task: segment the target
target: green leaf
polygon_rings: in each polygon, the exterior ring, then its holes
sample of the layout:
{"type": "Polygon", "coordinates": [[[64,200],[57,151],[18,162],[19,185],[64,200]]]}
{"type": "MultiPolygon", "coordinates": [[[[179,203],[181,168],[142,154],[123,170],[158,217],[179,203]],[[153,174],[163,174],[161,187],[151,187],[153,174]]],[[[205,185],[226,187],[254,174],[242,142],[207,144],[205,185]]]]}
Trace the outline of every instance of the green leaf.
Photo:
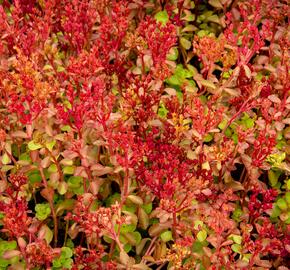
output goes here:
{"type": "Polygon", "coordinates": [[[26,161],[31,161],[30,155],[27,153],[23,153],[19,156],[19,160],[26,161]]]}
{"type": "Polygon", "coordinates": [[[237,144],[238,144],[238,136],[235,132],[231,137],[234,143],[237,144]]]}
{"type": "Polygon", "coordinates": [[[30,172],[29,171],[28,176],[29,182],[32,184],[36,183],[40,183],[42,180],[42,178],[39,171],[37,170],[35,170],[30,172]]]}
{"type": "Polygon", "coordinates": [[[63,195],[67,192],[68,188],[68,184],[65,182],[60,182],[57,188],[59,194],[62,195],[63,195]]]}
{"type": "Polygon", "coordinates": [[[193,245],[192,246],[192,251],[196,253],[203,253],[203,248],[206,244],[206,242],[203,242],[195,241],[193,245]]]}
{"type": "MultiPolygon", "coordinates": [[[[137,246],[140,242],[141,240],[142,239],[138,237],[142,235],[140,233],[139,236],[135,236],[135,233],[139,233],[137,232],[128,232],[130,233],[122,234],[119,236],[124,237],[123,242],[121,243],[128,244],[131,246],[137,246]],[[138,244],[137,242],[138,240],[138,244]]],[[[121,238],[120,239],[121,241],[121,238]]]]}
{"type": "Polygon", "coordinates": [[[178,49],[176,47],[172,47],[169,51],[169,53],[167,55],[167,59],[171,61],[174,61],[178,59],[178,54],[179,56],[178,49]]]}
{"type": "Polygon", "coordinates": [[[128,206],[129,205],[125,205],[122,207],[122,211],[127,211],[133,213],[135,213],[137,208],[137,206],[136,205],[132,205],[128,206]]]}
{"type": "Polygon", "coordinates": [[[73,254],[71,248],[67,247],[62,247],[60,257],[54,259],[53,262],[53,267],[57,269],[61,268],[62,269],[71,269],[73,261],[71,258],[73,254]]]}
{"type": "Polygon", "coordinates": [[[65,71],[65,68],[62,66],[57,66],[57,72],[61,72],[65,71]]]}
{"type": "Polygon", "coordinates": [[[231,69],[229,72],[224,72],[222,75],[222,77],[226,79],[230,78],[232,71],[231,73],[231,69]]]}
{"type": "Polygon", "coordinates": [[[68,183],[69,188],[73,189],[75,188],[79,188],[83,183],[83,178],[79,176],[71,176],[70,178],[69,176],[68,183]]]}
{"type": "Polygon", "coordinates": [[[195,220],[197,221],[194,221],[194,229],[197,230],[198,230],[203,227],[203,223],[204,225],[203,221],[199,220],[195,220]]]}
{"type": "Polygon", "coordinates": [[[241,245],[237,244],[233,244],[231,247],[231,249],[235,252],[240,254],[242,249],[241,245]]]}
{"type": "Polygon", "coordinates": [[[122,224],[120,230],[121,233],[125,233],[134,232],[136,228],[136,225],[132,224],[122,224]]]}
{"type": "Polygon", "coordinates": [[[17,242],[15,241],[0,241],[0,255],[2,255],[4,251],[11,250],[13,250],[17,248],[17,242]]]}
{"type": "Polygon", "coordinates": [[[198,37],[202,38],[203,37],[207,36],[211,33],[207,30],[201,30],[197,32],[198,37]]]}
{"type": "Polygon", "coordinates": [[[182,65],[180,64],[179,64],[176,69],[175,72],[175,74],[179,76],[184,79],[187,78],[192,78],[193,74],[193,71],[192,70],[184,69],[182,65]]]}
{"type": "Polygon", "coordinates": [[[172,75],[171,77],[166,80],[167,83],[171,85],[177,86],[181,86],[183,82],[183,80],[176,75],[172,75]]]}
{"type": "Polygon", "coordinates": [[[208,142],[212,141],[213,137],[212,134],[208,133],[204,138],[204,142],[208,142]]]}
{"type": "Polygon", "coordinates": [[[287,205],[287,201],[286,203],[285,199],[281,198],[279,198],[276,203],[279,208],[284,211],[285,210],[287,210],[288,206],[287,205]]]}
{"type": "Polygon", "coordinates": [[[45,220],[49,215],[50,215],[51,211],[50,207],[48,203],[45,203],[41,204],[36,204],[35,208],[37,220],[38,218],[41,221],[45,220]]]}
{"type": "Polygon", "coordinates": [[[240,245],[242,242],[242,236],[238,235],[232,235],[232,238],[235,243],[240,245]]]}
{"type": "Polygon", "coordinates": [[[32,141],[29,142],[28,145],[29,150],[33,151],[38,149],[42,148],[42,145],[38,143],[35,143],[33,139],[32,141]]]}
{"type": "MultiPolygon", "coordinates": [[[[187,68],[186,72],[188,69],[188,77],[186,78],[191,78],[199,73],[196,67],[193,66],[189,64],[187,64],[187,68]]],[[[196,83],[193,81],[192,80],[193,86],[196,86],[196,83]]]]}
{"type": "Polygon", "coordinates": [[[205,239],[206,241],[207,235],[206,229],[205,231],[204,229],[200,231],[197,233],[197,239],[201,242],[203,242],[205,239]]]}
{"type": "Polygon", "coordinates": [[[57,172],[57,168],[56,164],[52,163],[54,164],[52,164],[49,166],[48,171],[49,173],[53,173],[57,172]]]}
{"type": "Polygon", "coordinates": [[[71,110],[72,108],[72,107],[71,103],[67,100],[63,101],[63,103],[66,107],[67,109],[71,110]]]}
{"type": "Polygon", "coordinates": [[[0,265],[1,269],[0,267],[1,270],[4,269],[2,270],[7,269],[7,267],[10,263],[10,261],[2,258],[0,256],[0,265]]]}
{"type": "Polygon", "coordinates": [[[71,269],[72,267],[73,259],[69,258],[67,258],[63,263],[63,265],[62,265],[64,269],[71,269]]]}
{"type": "Polygon", "coordinates": [[[284,149],[284,148],[287,144],[287,141],[284,139],[283,139],[279,141],[278,142],[275,147],[279,150],[280,150],[280,151],[284,149]]]}
{"type": "Polygon", "coordinates": [[[131,232],[132,235],[135,241],[135,242],[134,246],[138,245],[141,241],[142,237],[140,233],[136,231],[135,232],[131,232]]]}
{"type": "Polygon", "coordinates": [[[2,172],[6,172],[14,168],[14,166],[12,165],[4,165],[1,167],[1,170],[2,172]]]}
{"type": "Polygon", "coordinates": [[[75,167],[73,166],[65,166],[63,169],[63,173],[66,174],[73,174],[75,170],[75,167]]]}
{"type": "Polygon", "coordinates": [[[225,134],[229,139],[232,135],[232,131],[230,127],[229,127],[225,130],[225,134]]]}
{"type": "Polygon", "coordinates": [[[106,243],[112,243],[113,241],[111,238],[105,235],[104,234],[103,238],[106,243]]]}
{"type": "Polygon", "coordinates": [[[182,20],[189,22],[196,20],[195,19],[195,14],[193,14],[190,12],[189,12],[185,15],[187,16],[182,17],[182,20]]]}
{"type": "Polygon", "coordinates": [[[65,258],[69,258],[72,257],[73,253],[71,249],[72,248],[66,247],[62,247],[61,250],[61,257],[65,258]]]}
{"type": "Polygon", "coordinates": [[[288,205],[290,205],[290,192],[286,192],[285,197],[286,200],[288,205]]]}
{"type": "Polygon", "coordinates": [[[45,233],[44,238],[48,244],[52,241],[53,237],[53,233],[51,229],[46,225],[43,225],[40,230],[40,231],[44,231],[45,233]]]}
{"type": "Polygon", "coordinates": [[[225,119],[223,119],[218,126],[219,129],[222,130],[227,126],[228,121],[225,119]]]}
{"type": "Polygon", "coordinates": [[[252,128],[254,126],[255,120],[250,118],[246,119],[244,123],[247,129],[252,128]]]}
{"type": "MultiPolygon", "coordinates": [[[[177,93],[176,91],[177,97],[180,103],[182,103],[183,98],[183,94],[182,91],[178,90],[177,93]]],[[[187,81],[187,80],[186,79],[186,81],[187,81]]]]}
{"type": "Polygon", "coordinates": [[[200,95],[202,96],[199,96],[200,101],[204,104],[206,104],[208,100],[206,96],[204,95],[200,95]]]}
{"type": "Polygon", "coordinates": [[[47,64],[48,65],[44,65],[43,70],[53,70],[53,67],[52,66],[47,64]]]}
{"type": "Polygon", "coordinates": [[[167,113],[169,112],[166,108],[164,104],[161,104],[158,110],[158,115],[162,118],[166,118],[167,117],[167,113]]]}
{"type": "Polygon", "coordinates": [[[246,128],[247,129],[252,128],[254,126],[255,120],[249,117],[250,116],[246,113],[243,114],[245,115],[241,118],[241,122],[246,128]]]}
{"type": "MultiPolygon", "coordinates": [[[[119,239],[122,244],[124,244],[128,243],[128,239],[126,238],[124,234],[120,234],[120,235],[119,239]]],[[[115,228],[116,232],[118,228],[118,225],[116,225],[115,228]]]]}
{"type": "Polygon", "coordinates": [[[165,232],[161,233],[160,237],[163,242],[167,242],[172,240],[173,239],[172,236],[172,232],[170,231],[163,231],[165,232]]]}
{"type": "Polygon", "coordinates": [[[7,154],[8,153],[4,153],[2,157],[2,163],[5,165],[9,164],[11,161],[11,160],[7,154]]]}
{"type": "Polygon", "coordinates": [[[241,209],[242,208],[237,207],[234,211],[232,215],[232,217],[235,221],[240,222],[240,217],[242,216],[243,212],[241,209]]]}
{"type": "Polygon", "coordinates": [[[271,214],[271,218],[277,218],[281,213],[281,211],[279,207],[278,207],[275,203],[271,214]]]}
{"type": "Polygon", "coordinates": [[[78,188],[74,189],[73,190],[73,191],[76,195],[80,195],[84,194],[84,186],[83,185],[78,188]]]}
{"type": "Polygon", "coordinates": [[[108,197],[105,202],[106,203],[106,207],[109,207],[117,201],[120,201],[121,195],[118,193],[114,193],[114,194],[108,197]]]}
{"type": "Polygon", "coordinates": [[[72,210],[74,207],[76,201],[73,199],[66,199],[63,201],[59,201],[56,207],[56,215],[57,215],[63,211],[66,210],[72,210]]]}
{"type": "Polygon", "coordinates": [[[53,269],[71,269],[72,267],[73,260],[70,258],[57,258],[53,260],[53,269]]]}
{"type": "Polygon", "coordinates": [[[131,245],[127,243],[127,244],[124,245],[124,251],[128,253],[129,252],[131,251],[132,247],[131,245]]]}
{"type": "Polygon", "coordinates": [[[218,24],[222,23],[221,22],[219,17],[215,14],[213,15],[212,15],[208,17],[207,16],[207,21],[212,22],[218,24]]]}
{"type": "Polygon", "coordinates": [[[63,261],[59,258],[55,258],[53,261],[53,269],[57,268],[56,269],[63,267],[62,266],[63,261]]]}
{"type": "Polygon", "coordinates": [[[176,68],[173,75],[165,81],[169,84],[175,86],[182,86],[186,80],[185,79],[193,77],[194,71],[193,69],[185,69],[184,70],[183,65],[179,64],[176,68]]]}
{"type": "Polygon", "coordinates": [[[270,183],[271,186],[273,187],[277,184],[279,176],[275,171],[271,170],[268,171],[268,176],[270,183]]]}
{"type": "Polygon", "coordinates": [[[285,159],[286,157],[286,153],[284,152],[282,153],[276,153],[269,155],[266,159],[266,161],[272,165],[274,167],[279,167],[285,159]]]}
{"type": "Polygon", "coordinates": [[[162,24],[166,24],[168,22],[169,18],[168,14],[166,10],[162,11],[160,11],[153,17],[155,18],[157,22],[161,22],[162,24]]]}
{"type": "Polygon", "coordinates": [[[150,203],[142,205],[141,207],[143,208],[146,213],[146,214],[150,214],[152,212],[152,208],[153,208],[151,201],[150,203]]]}
{"type": "Polygon", "coordinates": [[[63,126],[61,127],[61,131],[65,131],[70,132],[71,131],[71,127],[68,125],[63,126]]]}
{"type": "Polygon", "coordinates": [[[180,38],[180,43],[183,48],[187,50],[189,50],[191,47],[191,42],[185,38],[183,37],[180,38]]]}
{"type": "Polygon", "coordinates": [[[55,144],[56,144],[56,140],[51,140],[53,141],[48,142],[45,144],[46,148],[50,151],[52,151],[55,144]]]}

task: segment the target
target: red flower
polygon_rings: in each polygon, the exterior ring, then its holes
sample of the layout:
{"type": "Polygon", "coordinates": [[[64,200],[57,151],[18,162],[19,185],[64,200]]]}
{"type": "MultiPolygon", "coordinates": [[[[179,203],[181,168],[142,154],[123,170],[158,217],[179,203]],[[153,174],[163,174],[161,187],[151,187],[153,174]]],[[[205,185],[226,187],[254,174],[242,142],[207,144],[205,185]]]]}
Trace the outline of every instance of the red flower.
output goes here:
{"type": "Polygon", "coordinates": [[[15,191],[19,191],[22,186],[26,184],[28,180],[27,176],[26,176],[22,174],[11,174],[9,178],[9,182],[11,183],[13,188],[15,191]]]}
{"type": "Polygon", "coordinates": [[[263,162],[268,155],[271,154],[273,148],[276,144],[276,135],[274,134],[270,134],[268,137],[266,133],[264,132],[259,132],[259,134],[257,138],[255,139],[254,144],[254,149],[252,153],[252,158],[253,162],[252,162],[254,166],[260,167],[263,163],[263,162]]]}
{"type": "Polygon", "coordinates": [[[265,190],[260,190],[254,189],[252,192],[248,206],[250,214],[253,218],[256,218],[263,214],[266,210],[271,209],[274,201],[277,195],[277,191],[275,189],[271,189],[264,191],[265,190]],[[259,200],[259,196],[261,197],[259,200]]]}
{"type": "Polygon", "coordinates": [[[169,23],[163,25],[155,20],[148,16],[139,24],[138,30],[139,33],[145,40],[150,50],[155,67],[162,64],[166,60],[166,56],[170,49],[172,47],[175,45],[177,40],[176,35],[176,30],[174,25],[169,23]]]}
{"type": "Polygon", "coordinates": [[[38,240],[36,241],[31,243],[26,246],[25,251],[25,256],[26,262],[29,264],[26,266],[33,267],[45,266],[47,267],[51,266],[53,260],[58,254],[54,252],[52,248],[47,244],[46,240],[38,240]]]}
{"type": "Polygon", "coordinates": [[[28,208],[27,203],[24,199],[20,198],[22,199],[18,199],[15,201],[11,201],[7,203],[0,202],[0,211],[4,213],[3,222],[3,227],[2,231],[7,233],[10,237],[14,237],[16,238],[27,235],[28,233],[28,226],[29,226],[31,222],[31,218],[27,216],[27,210],[28,208]]]}

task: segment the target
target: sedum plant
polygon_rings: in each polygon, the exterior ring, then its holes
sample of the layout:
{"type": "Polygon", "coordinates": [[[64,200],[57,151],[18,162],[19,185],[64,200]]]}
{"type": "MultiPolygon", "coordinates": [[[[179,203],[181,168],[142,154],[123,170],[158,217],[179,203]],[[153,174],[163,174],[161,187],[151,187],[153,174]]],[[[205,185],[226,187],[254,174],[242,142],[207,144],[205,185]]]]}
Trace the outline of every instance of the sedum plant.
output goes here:
{"type": "Polygon", "coordinates": [[[0,269],[20,270],[61,269],[144,269],[210,269],[288,269],[290,246],[289,230],[290,218],[290,164],[289,27],[288,22],[289,8],[285,0],[210,0],[206,1],[174,0],[46,0],[0,0],[0,269]]]}

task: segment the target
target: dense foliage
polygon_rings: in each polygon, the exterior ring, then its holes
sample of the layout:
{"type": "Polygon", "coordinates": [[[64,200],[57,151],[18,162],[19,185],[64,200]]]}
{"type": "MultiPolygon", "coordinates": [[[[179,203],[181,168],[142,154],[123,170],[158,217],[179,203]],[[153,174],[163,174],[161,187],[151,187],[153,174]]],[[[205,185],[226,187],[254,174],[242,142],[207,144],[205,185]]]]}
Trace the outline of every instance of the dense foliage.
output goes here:
{"type": "Polygon", "coordinates": [[[290,170],[289,161],[290,147],[289,8],[286,0],[194,0],[0,0],[0,239],[0,269],[20,270],[25,269],[172,269],[271,269],[288,270],[290,247],[290,170]]]}

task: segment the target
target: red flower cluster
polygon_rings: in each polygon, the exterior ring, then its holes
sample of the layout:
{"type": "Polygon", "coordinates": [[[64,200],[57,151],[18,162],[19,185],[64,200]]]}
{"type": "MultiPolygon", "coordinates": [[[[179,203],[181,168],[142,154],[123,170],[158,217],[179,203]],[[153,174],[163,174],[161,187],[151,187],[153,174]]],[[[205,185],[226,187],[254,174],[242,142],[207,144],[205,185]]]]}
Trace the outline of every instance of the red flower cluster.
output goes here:
{"type": "Polygon", "coordinates": [[[10,238],[16,238],[24,236],[27,236],[29,233],[29,225],[30,225],[32,221],[31,217],[28,216],[28,207],[27,202],[23,199],[18,199],[15,201],[10,200],[9,202],[3,203],[5,202],[0,202],[0,210],[3,214],[4,215],[3,220],[3,227],[2,232],[4,232],[8,234],[10,238]]]}
{"type": "Polygon", "coordinates": [[[272,203],[274,202],[277,195],[277,191],[273,189],[265,190],[267,191],[254,189],[251,193],[249,200],[249,204],[248,206],[250,213],[250,214],[253,218],[257,218],[258,217],[267,210],[272,208],[272,203]]]}

